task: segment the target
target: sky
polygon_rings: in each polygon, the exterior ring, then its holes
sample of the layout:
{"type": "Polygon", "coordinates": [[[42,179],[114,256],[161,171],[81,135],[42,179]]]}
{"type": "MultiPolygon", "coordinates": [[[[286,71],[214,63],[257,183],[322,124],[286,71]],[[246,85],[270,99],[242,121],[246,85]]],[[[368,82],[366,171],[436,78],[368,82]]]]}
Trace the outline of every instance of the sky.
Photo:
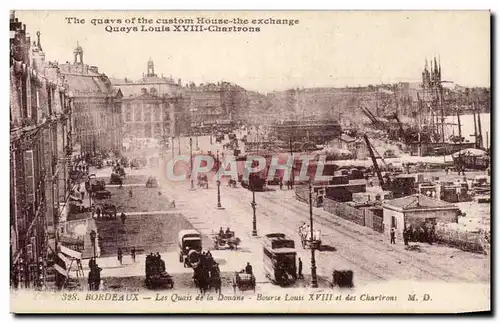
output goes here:
{"type": "Polygon", "coordinates": [[[490,86],[490,13],[486,11],[342,11],[263,11],[241,12],[123,11],[16,11],[16,16],[23,22],[34,40],[37,31],[41,31],[41,42],[47,60],[60,62],[73,61],[73,51],[78,41],[84,51],[84,63],[96,66],[110,77],[138,79],[146,72],[146,62],[150,57],[154,61],[156,74],[197,83],[205,82],[230,81],[252,90],[264,93],[291,88],[326,87],[341,87],[420,80],[425,61],[435,56],[440,58],[443,79],[467,86],[490,86]],[[154,20],[154,24],[145,26],[161,26],[173,28],[171,24],[156,24],[156,19],[181,18],[196,18],[253,19],[298,19],[298,23],[293,26],[277,25],[259,25],[260,32],[221,33],[215,32],[106,32],[105,27],[140,27],[136,20],[141,17],[154,20]],[[85,19],[85,24],[66,23],[66,17],[85,19]],[[93,21],[91,19],[122,19],[122,24],[93,21]],[[135,18],[136,23],[125,24],[125,19],[135,18]]]}

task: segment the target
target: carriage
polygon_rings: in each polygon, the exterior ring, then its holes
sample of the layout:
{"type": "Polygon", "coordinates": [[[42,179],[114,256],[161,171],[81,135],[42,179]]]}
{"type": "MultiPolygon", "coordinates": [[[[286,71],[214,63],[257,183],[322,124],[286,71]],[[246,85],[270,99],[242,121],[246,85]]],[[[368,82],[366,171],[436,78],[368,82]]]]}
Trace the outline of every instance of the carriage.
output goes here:
{"type": "Polygon", "coordinates": [[[145,270],[146,277],[145,281],[146,285],[149,289],[162,288],[166,287],[173,288],[174,282],[171,275],[168,274],[165,269],[165,262],[161,259],[149,255],[146,257],[145,270]]]}
{"type": "Polygon", "coordinates": [[[241,292],[249,290],[253,290],[254,294],[255,293],[256,285],[256,280],[254,275],[249,273],[245,273],[244,271],[240,272],[235,272],[233,279],[233,289],[235,293],[237,287],[241,292]]]}
{"type": "Polygon", "coordinates": [[[300,237],[302,246],[303,248],[318,249],[321,247],[321,231],[319,230],[314,230],[311,240],[311,236],[310,227],[309,227],[302,225],[304,226],[299,227],[299,228],[298,232],[300,237]]]}
{"type": "Polygon", "coordinates": [[[220,270],[217,264],[212,257],[205,254],[199,254],[199,263],[195,266],[193,266],[193,273],[194,271],[193,279],[196,287],[199,288],[201,295],[213,288],[216,292],[221,293],[221,287],[222,283],[220,275],[220,270]]]}
{"type": "Polygon", "coordinates": [[[208,176],[205,174],[198,174],[197,180],[197,184],[199,188],[203,188],[208,189],[208,176]]]}
{"type": "Polygon", "coordinates": [[[149,177],[146,183],[146,188],[154,188],[158,187],[158,183],[156,178],[152,176],[150,177],[149,177]]]}
{"type": "Polygon", "coordinates": [[[184,262],[184,267],[192,267],[196,266],[199,262],[200,254],[202,249],[202,245],[201,234],[195,230],[190,229],[188,230],[181,230],[178,235],[179,247],[180,248],[179,255],[179,260],[181,263],[184,262]]]}
{"type": "Polygon", "coordinates": [[[240,238],[236,237],[234,231],[227,231],[223,233],[214,233],[213,232],[212,237],[214,244],[214,249],[228,248],[232,250],[236,250],[241,242],[240,238]]]}
{"type": "Polygon", "coordinates": [[[106,190],[100,190],[92,193],[95,199],[107,199],[111,198],[111,192],[106,190]]]}

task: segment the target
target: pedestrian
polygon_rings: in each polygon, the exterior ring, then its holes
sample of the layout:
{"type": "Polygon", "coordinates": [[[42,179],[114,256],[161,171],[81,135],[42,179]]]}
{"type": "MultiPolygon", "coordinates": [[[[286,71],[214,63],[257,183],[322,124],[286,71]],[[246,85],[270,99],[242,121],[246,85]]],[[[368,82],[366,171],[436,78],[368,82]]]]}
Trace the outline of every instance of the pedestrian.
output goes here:
{"type": "Polygon", "coordinates": [[[175,200],[172,200],[171,204],[171,208],[176,208],[175,200]]]}
{"type": "Polygon", "coordinates": [[[121,221],[123,225],[125,224],[126,216],[122,211],[121,216],[121,221]]]}
{"type": "Polygon", "coordinates": [[[299,279],[303,279],[304,278],[302,272],[303,266],[301,258],[299,256],[298,261],[298,277],[299,279]]]}
{"type": "Polygon", "coordinates": [[[132,247],[131,252],[131,257],[133,261],[134,263],[136,259],[136,251],[135,247],[132,247]]]}
{"type": "Polygon", "coordinates": [[[403,232],[404,245],[407,246],[408,246],[409,232],[409,230],[405,227],[404,231],[403,232]]]}
{"type": "Polygon", "coordinates": [[[118,260],[120,263],[121,266],[122,264],[123,257],[123,253],[121,249],[122,248],[118,248],[117,255],[118,260]]]}
{"type": "Polygon", "coordinates": [[[102,268],[101,268],[96,264],[94,268],[95,273],[94,278],[94,290],[97,291],[99,290],[101,281],[101,276],[100,274],[102,270],[102,268]]]}
{"type": "Polygon", "coordinates": [[[95,267],[96,265],[96,260],[93,256],[89,261],[89,268],[91,269],[95,267]]]}
{"type": "Polygon", "coordinates": [[[96,211],[97,218],[100,219],[101,215],[101,209],[99,208],[97,208],[96,211]]]}
{"type": "Polygon", "coordinates": [[[390,231],[390,242],[391,244],[395,244],[396,243],[395,241],[395,237],[396,231],[394,227],[392,227],[390,231]]]}
{"type": "Polygon", "coordinates": [[[284,189],[283,188],[283,180],[284,179],[280,178],[279,183],[280,190],[284,189]]]}
{"type": "Polygon", "coordinates": [[[133,197],[133,194],[131,188],[129,191],[129,197],[133,197]]]}

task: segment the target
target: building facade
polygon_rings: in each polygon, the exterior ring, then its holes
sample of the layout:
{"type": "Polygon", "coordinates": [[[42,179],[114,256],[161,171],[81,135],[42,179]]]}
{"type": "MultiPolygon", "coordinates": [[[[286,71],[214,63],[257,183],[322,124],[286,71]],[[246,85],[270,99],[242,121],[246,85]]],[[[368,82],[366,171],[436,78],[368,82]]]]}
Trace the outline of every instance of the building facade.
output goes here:
{"type": "Polygon", "coordinates": [[[62,210],[62,205],[66,201],[69,190],[69,178],[68,173],[71,148],[71,114],[66,86],[57,70],[45,61],[45,55],[42,49],[39,32],[34,43],[26,32],[26,27],[11,12],[10,27],[10,217],[11,286],[30,288],[43,286],[45,282],[46,272],[49,265],[47,261],[55,249],[56,230],[62,210]]]}
{"type": "Polygon", "coordinates": [[[72,113],[73,145],[75,155],[91,155],[98,152],[119,151],[122,146],[121,105],[122,95],[120,91],[113,88],[109,79],[105,74],[99,72],[97,67],[84,64],[83,57],[83,49],[78,43],[74,53],[74,63],[67,62],[63,64],[54,64],[54,68],[58,69],[68,87],[72,113]]]}
{"type": "Polygon", "coordinates": [[[236,125],[242,123],[243,112],[248,109],[249,102],[246,90],[235,84],[227,82],[218,82],[217,84],[211,83],[196,85],[192,83],[185,87],[183,93],[183,104],[185,116],[184,119],[190,128],[191,134],[206,134],[211,132],[215,129],[223,130],[232,128],[236,125]]]}
{"type": "Polygon", "coordinates": [[[152,138],[162,141],[168,141],[168,138],[178,135],[178,129],[176,129],[176,122],[179,111],[180,97],[180,80],[176,84],[172,78],[158,77],[154,69],[154,62],[150,59],[147,63],[147,72],[139,81],[131,81],[127,79],[118,79],[112,80],[113,86],[122,93],[122,130],[124,137],[128,139],[141,138],[152,138]]]}
{"type": "Polygon", "coordinates": [[[390,232],[391,228],[395,228],[397,236],[402,238],[404,229],[411,226],[418,228],[428,223],[434,224],[441,223],[457,223],[460,210],[456,205],[419,194],[403,197],[396,199],[384,201],[383,208],[383,220],[385,232],[390,232]]]}

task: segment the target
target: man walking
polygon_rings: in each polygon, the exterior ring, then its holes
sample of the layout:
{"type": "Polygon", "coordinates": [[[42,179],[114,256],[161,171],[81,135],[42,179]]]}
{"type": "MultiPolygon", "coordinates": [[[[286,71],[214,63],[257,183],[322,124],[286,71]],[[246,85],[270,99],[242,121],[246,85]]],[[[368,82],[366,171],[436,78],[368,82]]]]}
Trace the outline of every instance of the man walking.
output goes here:
{"type": "Polygon", "coordinates": [[[298,277],[299,279],[303,279],[304,277],[302,273],[303,266],[301,258],[299,256],[298,261],[298,277]]]}
{"type": "Polygon", "coordinates": [[[390,242],[391,244],[395,244],[396,243],[395,241],[395,237],[396,231],[394,227],[392,227],[390,231],[390,242]]]}
{"type": "Polygon", "coordinates": [[[132,247],[131,252],[131,257],[133,261],[134,263],[136,259],[136,251],[135,247],[132,247]]]}
{"type": "Polygon", "coordinates": [[[125,224],[126,216],[122,211],[121,216],[121,221],[123,225],[125,224]]]}
{"type": "Polygon", "coordinates": [[[403,232],[404,245],[407,246],[408,246],[409,232],[408,228],[405,228],[403,232]]]}
{"type": "Polygon", "coordinates": [[[122,264],[123,257],[123,253],[121,249],[122,248],[118,248],[117,255],[118,260],[120,263],[121,266],[122,264]]]}

